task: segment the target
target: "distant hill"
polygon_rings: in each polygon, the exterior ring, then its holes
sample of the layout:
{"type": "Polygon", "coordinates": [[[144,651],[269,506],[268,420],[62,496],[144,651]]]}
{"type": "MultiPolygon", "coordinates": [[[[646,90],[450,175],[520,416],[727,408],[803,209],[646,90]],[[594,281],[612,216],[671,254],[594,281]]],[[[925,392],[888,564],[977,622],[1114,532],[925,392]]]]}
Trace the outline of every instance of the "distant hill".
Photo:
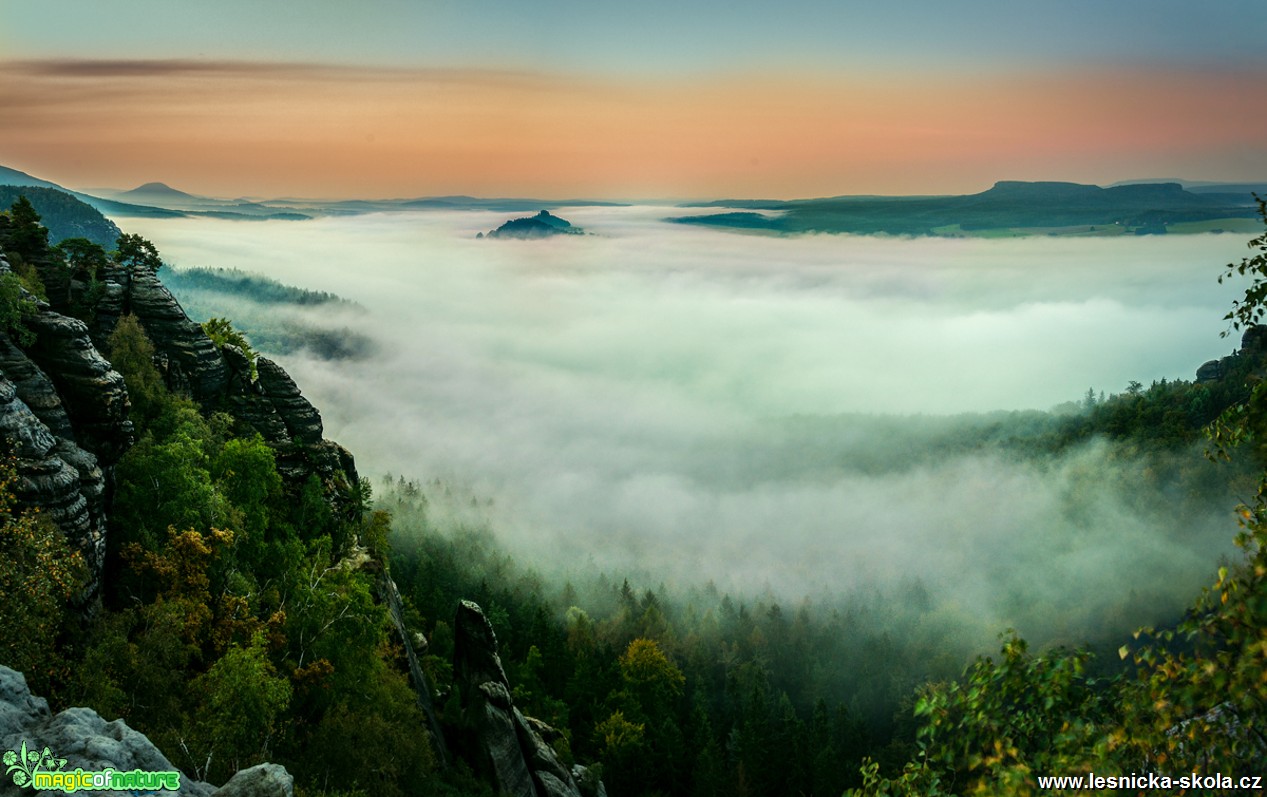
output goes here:
{"type": "Polygon", "coordinates": [[[116,194],[114,198],[118,200],[142,202],[183,201],[190,201],[194,202],[206,199],[173,188],[161,182],[150,182],[133,189],[116,194]]]}
{"type": "Polygon", "coordinates": [[[85,238],[104,247],[108,251],[114,249],[121,231],[113,222],[103,216],[101,212],[63,190],[33,185],[0,185],[0,209],[7,209],[21,196],[26,196],[41,218],[41,222],[49,231],[50,243],[56,244],[68,238],[85,238]]]}
{"type": "Polygon", "coordinates": [[[187,214],[176,211],[104,199],[69,189],[52,182],[36,178],[24,172],[6,167],[0,166],[0,185],[17,186],[29,186],[54,189],[67,194],[94,208],[102,213],[108,213],[115,216],[144,217],[182,217],[187,214]]]}
{"type": "Polygon", "coordinates": [[[1180,185],[1187,191],[1197,194],[1218,194],[1243,196],[1257,194],[1261,196],[1267,196],[1267,182],[1238,182],[1234,183],[1207,181],[1192,181],[1175,178],[1147,179],[1122,181],[1110,187],[1152,183],[1176,183],[1180,185]]]}
{"type": "Polygon", "coordinates": [[[1162,233],[1175,224],[1201,225],[1228,219],[1251,219],[1256,215],[1251,196],[1194,193],[1175,183],[1128,184],[1106,188],[1075,183],[1002,181],[980,194],[932,197],[846,197],[785,201],[719,201],[699,204],[692,207],[741,208],[750,211],[672,218],[673,222],[788,233],[813,232],[914,235],[946,235],[1056,232],[1083,234],[1162,233]]]}
{"type": "Polygon", "coordinates": [[[65,191],[62,187],[54,183],[34,177],[24,172],[11,168],[0,166],[0,185],[19,186],[32,186],[57,189],[65,191]]]}
{"type": "Polygon", "coordinates": [[[585,233],[582,229],[573,226],[570,222],[551,214],[546,210],[542,210],[535,216],[510,220],[488,233],[488,237],[497,238],[513,238],[524,239],[549,237],[559,235],[576,235],[585,233]]]}

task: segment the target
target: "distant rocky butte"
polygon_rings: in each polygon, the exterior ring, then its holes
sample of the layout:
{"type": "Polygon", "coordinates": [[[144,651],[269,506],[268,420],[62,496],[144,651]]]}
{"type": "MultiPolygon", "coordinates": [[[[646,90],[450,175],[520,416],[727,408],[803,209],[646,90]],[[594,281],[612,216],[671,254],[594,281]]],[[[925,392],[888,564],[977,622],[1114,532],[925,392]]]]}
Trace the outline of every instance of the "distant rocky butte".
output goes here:
{"type": "Polygon", "coordinates": [[[561,235],[584,235],[584,230],[559,217],[553,215],[546,210],[541,210],[536,216],[514,219],[506,222],[496,229],[489,232],[487,237],[496,238],[512,238],[525,239],[540,238],[561,235]]]}

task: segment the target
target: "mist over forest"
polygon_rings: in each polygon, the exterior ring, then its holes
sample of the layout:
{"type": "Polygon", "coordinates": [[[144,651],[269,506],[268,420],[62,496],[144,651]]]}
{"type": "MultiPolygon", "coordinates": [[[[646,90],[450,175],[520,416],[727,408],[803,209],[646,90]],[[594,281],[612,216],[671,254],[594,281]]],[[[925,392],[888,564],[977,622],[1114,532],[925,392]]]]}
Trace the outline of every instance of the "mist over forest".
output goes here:
{"type": "MultiPolygon", "coordinates": [[[[503,217],[487,213],[414,213],[244,225],[206,220],[155,220],[135,224],[177,269],[209,265],[238,269],[351,300],[361,306],[286,307],[283,313],[315,328],[346,328],[374,342],[366,356],[331,360],[300,350],[281,359],[323,413],[328,433],[355,450],[363,473],[440,482],[431,511],[492,530],[510,552],[553,577],[583,584],[614,574],[684,589],[710,582],[736,594],[833,601],[865,595],[896,598],[915,588],[927,602],[895,601],[904,626],[966,655],[988,649],[999,631],[1012,626],[1039,643],[1113,637],[1177,613],[1231,547],[1234,494],[1197,448],[1184,456],[1178,485],[1158,475],[1157,462],[1096,440],[1056,449],[1043,442],[1063,413],[1081,411],[1085,393],[1119,393],[1133,380],[1191,379],[1197,365],[1231,351],[1218,320],[1233,291],[1215,283],[1217,266],[1239,256],[1241,236],[1077,240],[1048,238],[990,241],[731,234],[666,225],[658,208],[589,208],[559,212],[596,235],[534,242],[475,240],[503,217]],[[985,439],[1002,427],[1010,444],[985,439]]],[[[217,314],[237,317],[229,302],[217,314]]]]}

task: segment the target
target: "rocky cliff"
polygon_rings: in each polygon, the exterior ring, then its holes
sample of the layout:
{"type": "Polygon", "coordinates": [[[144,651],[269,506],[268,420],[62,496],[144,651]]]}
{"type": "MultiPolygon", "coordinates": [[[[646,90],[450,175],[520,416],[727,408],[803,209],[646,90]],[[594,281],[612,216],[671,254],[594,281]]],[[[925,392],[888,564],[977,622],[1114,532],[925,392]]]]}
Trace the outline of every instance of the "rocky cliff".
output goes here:
{"type": "MultiPolygon", "coordinates": [[[[20,503],[39,507],[82,550],[91,572],[85,603],[101,590],[113,468],[135,439],[125,381],[100,352],[121,318],[135,315],[155,348],[154,360],[169,389],[189,395],[207,411],[222,411],[259,433],[275,452],[279,473],[292,488],[318,476],[335,513],[356,513],[357,475],[352,455],[325,437],[320,414],[278,364],[261,356],[253,363],[234,345],[217,346],[185,313],[152,269],[111,263],[100,270],[95,283],[74,285],[53,303],[33,300],[37,312],[22,322],[32,334],[20,343],[0,331],[0,432],[17,457],[20,503]],[[88,324],[71,316],[72,310],[89,319],[88,324]],[[86,296],[95,299],[84,314],[86,296]]],[[[455,688],[460,696],[461,716],[456,726],[443,727],[433,705],[433,694],[407,627],[400,595],[382,563],[367,558],[360,566],[378,568],[379,597],[386,605],[408,658],[411,679],[442,767],[455,753],[504,793],[518,797],[606,797],[603,785],[594,772],[564,764],[550,744],[560,736],[546,724],[525,716],[514,705],[491,625],[476,604],[463,603],[456,618],[455,688]]],[[[31,696],[22,675],[0,666],[0,745],[14,751],[23,741],[66,758],[70,768],[172,770],[170,762],[147,739],[120,720],[108,722],[87,708],[72,708],[52,716],[45,700],[31,696]]],[[[240,773],[221,789],[184,778],[182,793],[199,797],[290,793],[290,778],[281,768],[264,765],[240,773]]],[[[0,795],[18,793],[8,779],[0,778],[0,795]]],[[[0,251],[0,274],[10,270],[0,251]]]]}
{"type": "MultiPolygon", "coordinates": [[[[17,457],[19,502],[41,508],[83,552],[91,574],[84,598],[97,594],[104,561],[106,505],[112,467],[135,440],[125,382],[100,352],[121,317],[130,313],[139,320],[155,348],[157,365],[170,389],[187,394],[207,410],[224,410],[261,435],[276,452],[279,473],[294,488],[317,474],[336,516],[353,512],[358,478],[352,454],[324,437],[320,415],[278,364],[259,357],[254,370],[241,351],[231,346],[218,347],[185,313],[151,268],[109,264],[101,270],[97,286],[79,285],[50,304],[27,294],[38,310],[24,322],[34,337],[23,346],[0,332],[0,430],[17,457]],[[72,307],[82,304],[90,289],[97,293],[90,309],[91,325],[68,315],[72,307]]],[[[0,251],[0,274],[9,272],[9,264],[0,251]]],[[[56,267],[46,262],[41,271],[56,267]]]]}
{"type": "MultiPolygon", "coordinates": [[[[0,432],[16,460],[19,479],[15,489],[20,504],[38,507],[80,548],[91,573],[85,595],[95,594],[104,560],[106,525],[105,489],[108,469],[132,442],[134,432],[127,416],[129,405],[123,379],[94,348],[84,323],[51,311],[46,303],[37,303],[37,314],[26,322],[36,337],[25,351],[6,335],[0,333],[0,432]]],[[[9,265],[0,252],[0,274],[8,273],[9,265]]]]}
{"type": "Polygon", "coordinates": [[[493,783],[500,794],[516,797],[607,797],[604,785],[583,766],[566,767],[548,742],[559,734],[544,723],[524,715],[514,706],[509,683],[501,663],[495,632],[479,605],[464,600],[458,608],[455,621],[454,684],[459,693],[461,714],[458,727],[453,731],[453,747],[475,770],[493,783]]]}

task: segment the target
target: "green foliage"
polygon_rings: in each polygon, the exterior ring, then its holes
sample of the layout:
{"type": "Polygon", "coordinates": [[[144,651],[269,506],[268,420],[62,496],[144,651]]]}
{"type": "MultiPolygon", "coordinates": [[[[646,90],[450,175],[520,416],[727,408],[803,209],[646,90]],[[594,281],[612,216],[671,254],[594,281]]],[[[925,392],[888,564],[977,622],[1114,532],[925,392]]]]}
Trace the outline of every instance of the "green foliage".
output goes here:
{"type": "Polygon", "coordinates": [[[35,335],[25,326],[24,321],[36,313],[37,309],[33,301],[23,296],[23,287],[19,277],[12,273],[0,274],[0,333],[6,333],[20,345],[26,346],[34,342],[35,335]]]}
{"type": "Polygon", "coordinates": [[[0,185],[0,206],[9,206],[21,197],[27,198],[41,218],[41,223],[47,227],[50,241],[56,242],[75,237],[82,237],[103,246],[112,246],[120,233],[118,227],[102,215],[99,211],[65,191],[45,187],[0,185]]]}
{"type": "Polygon", "coordinates": [[[72,273],[89,277],[96,277],[100,269],[104,268],[108,262],[105,248],[85,238],[69,238],[57,244],[54,248],[64,259],[68,268],[72,273]]]}
{"type": "Polygon", "coordinates": [[[330,304],[354,306],[351,302],[331,293],[310,290],[283,284],[273,279],[232,269],[191,268],[166,274],[165,283],[175,293],[199,291],[249,299],[262,304],[283,304],[301,306],[326,305],[330,304]]]}
{"type": "Polygon", "coordinates": [[[134,315],[128,314],[120,318],[107,341],[107,352],[111,364],[124,378],[131,406],[131,418],[138,427],[147,428],[154,423],[160,414],[172,408],[173,401],[154,362],[155,350],[139,321],[134,315]]]}
{"type": "Polygon", "coordinates": [[[227,521],[230,515],[230,506],[214,487],[209,469],[210,431],[206,422],[192,406],[179,406],[171,413],[172,429],[162,436],[144,435],[123,457],[117,465],[118,486],[112,524],[119,542],[135,541],[152,550],[157,548],[168,527],[206,531],[227,521]]]}
{"type": "Polygon", "coordinates": [[[5,250],[18,255],[25,261],[32,263],[45,257],[49,249],[48,230],[41,222],[41,218],[25,195],[20,195],[8,211],[9,224],[4,243],[5,250]]]}
{"type": "MultiPolygon", "coordinates": [[[[1231,330],[1239,331],[1261,323],[1267,313],[1267,231],[1250,241],[1247,246],[1258,253],[1245,258],[1238,264],[1229,264],[1224,274],[1217,279],[1220,284],[1235,277],[1249,276],[1251,280],[1242,299],[1233,301],[1232,309],[1224,316],[1224,320],[1229,321],[1231,330]]],[[[1260,197],[1257,200],[1260,216],[1267,225],[1267,201],[1260,197]]],[[[1224,331],[1223,336],[1227,336],[1230,332],[1224,331]]]]}
{"type": "MultiPolygon", "coordinates": [[[[1018,637],[1006,640],[1001,663],[980,659],[958,683],[925,687],[914,711],[922,723],[917,733],[921,755],[894,777],[884,777],[875,761],[864,765],[862,794],[1037,793],[1036,775],[1096,772],[1243,772],[1246,763],[1267,760],[1267,539],[1267,476],[1264,472],[1252,502],[1239,508],[1241,531],[1236,541],[1246,554],[1243,563],[1219,568],[1217,581],[1199,597],[1186,617],[1172,629],[1137,631],[1139,643],[1122,645],[1118,655],[1133,662],[1135,675],[1096,685],[1085,676],[1088,654],[1055,652],[1032,658],[1018,637]]],[[[1267,426],[1267,391],[1258,380],[1242,402],[1231,405],[1208,429],[1217,454],[1226,458],[1237,444],[1253,441],[1257,466],[1267,465],[1262,432],[1267,426]]],[[[1228,269],[1222,278],[1251,275],[1251,283],[1226,318],[1234,330],[1254,328],[1267,314],[1267,233],[1249,244],[1259,253],[1228,269]]],[[[1149,394],[1133,385],[1124,401],[1142,403],[1149,394]]],[[[1267,223],[1267,204],[1259,202],[1259,211],[1267,223]]]]}
{"type": "Polygon", "coordinates": [[[252,379],[257,377],[256,366],[255,362],[258,356],[245,336],[233,327],[232,322],[223,318],[212,318],[202,324],[202,329],[217,346],[231,345],[237,347],[246,357],[250,365],[252,379]]]}
{"type": "Polygon", "coordinates": [[[267,759],[270,742],[278,730],[279,720],[291,700],[292,687],[288,680],[276,674],[275,668],[266,655],[264,638],[258,633],[247,647],[233,646],[204,674],[193,681],[190,688],[200,696],[192,732],[203,740],[208,758],[214,763],[208,775],[213,781],[223,780],[239,769],[267,759]]]}
{"type": "Polygon", "coordinates": [[[57,643],[69,602],[81,591],[86,572],[81,555],[70,547],[60,531],[32,510],[17,512],[14,490],[18,478],[14,459],[0,459],[0,595],[4,595],[4,608],[0,615],[0,661],[25,673],[33,688],[46,691],[54,680],[65,678],[67,674],[57,643]]]}
{"type": "Polygon", "coordinates": [[[107,264],[107,256],[103,247],[85,238],[78,237],[64,240],[53,249],[56,258],[64,261],[64,267],[53,270],[59,282],[59,290],[63,295],[58,297],[61,306],[72,315],[90,323],[95,315],[95,308],[105,294],[105,286],[98,276],[107,264]]]}
{"type": "Polygon", "coordinates": [[[35,297],[44,301],[48,301],[48,295],[46,287],[38,271],[34,265],[28,263],[17,254],[11,253],[9,257],[12,273],[16,275],[22,287],[35,297]]]}
{"type": "Polygon", "coordinates": [[[305,315],[295,311],[318,306],[342,312],[359,312],[363,307],[330,294],[309,291],[238,273],[192,269],[169,274],[164,280],[190,317],[196,320],[215,317],[228,311],[232,313],[237,327],[250,339],[257,350],[284,354],[303,351],[327,360],[363,358],[370,353],[375,345],[366,335],[349,327],[334,328],[311,321],[311,314],[305,315]]]}
{"type": "Polygon", "coordinates": [[[134,269],[143,268],[155,272],[161,269],[163,264],[156,246],[151,242],[139,235],[133,234],[121,234],[116,241],[116,248],[112,254],[113,259],[121,265],[134,269]]]}

